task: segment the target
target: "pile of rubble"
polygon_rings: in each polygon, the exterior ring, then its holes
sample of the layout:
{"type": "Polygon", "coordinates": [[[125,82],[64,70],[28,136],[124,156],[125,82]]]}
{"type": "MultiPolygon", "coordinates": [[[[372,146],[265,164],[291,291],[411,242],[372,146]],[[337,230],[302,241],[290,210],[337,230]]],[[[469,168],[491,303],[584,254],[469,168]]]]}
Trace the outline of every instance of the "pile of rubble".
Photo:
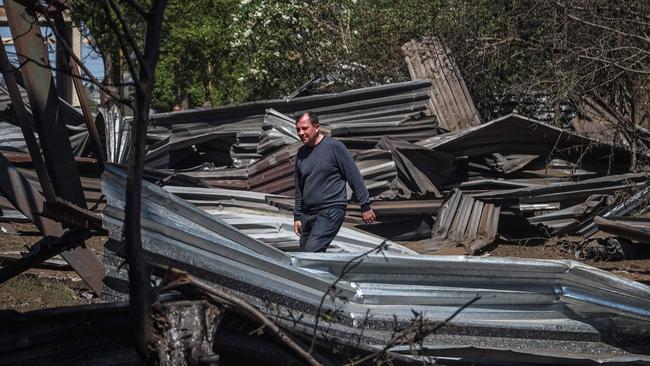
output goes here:
{"type": "MultiPolygon", "coordinates": [[[[406,61],[414,81],[358,89],[335,94],[315,95],[153,115],[147,143],[141,216],[143,245],[148,261],[156,266],[181,269],[252,304],[277,323],[297,333],[350,348],[379,351],[390,345],[391,352],[412,358],[451,357],[464,361],[509,364],[559,362],[650,362],[650,287],[572,261],[474,257],[496,243],[535,237],[571,239],[577,258],[616,259],[650,258],[649,179],[638,168],[649,159],[650,134],[638,126],[631,135],[624,119],[598,101],[588,100],[567,129],[512,113],[482,124],[460,74],[440,42],[432,39],[404,45],[406,61]],[[318,113],[323,131],[343,142],[351,152],[370,192],[378,222],[363,225],[358,204],[350,202],[344,226],[326,253],[300,253],[292,222],[295,153],[301,145],[294,132],[294,117],[306,111],[318,113]],[[439,325],[421,337],[417,354],[395,336],[414,324],[439,325]]],[[[101,121],[107,160],[105,167],[92,148],[94,133],[82,114],[61,101],[60,116],[66,124],[79,184],[77,201],[68,197],[52,200],[21,122],[19,102],[29,106],[28,94],[8,91],[0,102],[1,207],[3,221],[32,220],[44,234],[63,238],[62,224],[109,233],[99,271],[86,254],[64,257],[107,302],[128,299],[128,272],[124,265],[125,168],[131,136],[128,120],[115,108],[102,109],[96,121],[101,121]]],[[[32,251],[31,259],[20,266],[0,268],[5,278],[49,255],[32,251]]],[[[83,233],[68,230],[66,240],[84,242],[83,233]]],[[[26,108],[30,120],[43,118],[26,108]]]]}

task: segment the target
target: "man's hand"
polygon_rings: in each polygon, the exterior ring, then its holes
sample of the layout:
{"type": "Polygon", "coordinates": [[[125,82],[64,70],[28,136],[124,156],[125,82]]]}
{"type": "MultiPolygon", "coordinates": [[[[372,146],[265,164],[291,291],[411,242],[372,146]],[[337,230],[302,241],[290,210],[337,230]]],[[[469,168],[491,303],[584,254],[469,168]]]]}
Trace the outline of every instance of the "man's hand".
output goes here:
{"type": "Polygon", "coordinates": [[[293,225],[294,231],[297,236],[301,236],[301,228],[302,224],[300,220],[295,220],[293,225]]]}
{"type": "MultiPolygon", "coordinates": [[[[362,220],[367,224],[371,224],[376,218],[376,216],[373,210],[371,209],[368,210],[363,212],[362,211],[361,216],[362,220]]],[[[295,227],[295,222],[294,224],[294,229],[295,227]]]]}

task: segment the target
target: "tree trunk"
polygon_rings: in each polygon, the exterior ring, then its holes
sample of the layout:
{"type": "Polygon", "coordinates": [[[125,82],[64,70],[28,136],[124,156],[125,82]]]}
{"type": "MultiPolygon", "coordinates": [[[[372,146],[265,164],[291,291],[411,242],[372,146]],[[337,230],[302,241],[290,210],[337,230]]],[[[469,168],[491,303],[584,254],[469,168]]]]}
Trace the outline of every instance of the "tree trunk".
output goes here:
{"type": "Polygon", "coordinates": [[[634,124],[650,130],[650,77],[645,77],[637,87],[634,93],[632,111],[634,124]]]}

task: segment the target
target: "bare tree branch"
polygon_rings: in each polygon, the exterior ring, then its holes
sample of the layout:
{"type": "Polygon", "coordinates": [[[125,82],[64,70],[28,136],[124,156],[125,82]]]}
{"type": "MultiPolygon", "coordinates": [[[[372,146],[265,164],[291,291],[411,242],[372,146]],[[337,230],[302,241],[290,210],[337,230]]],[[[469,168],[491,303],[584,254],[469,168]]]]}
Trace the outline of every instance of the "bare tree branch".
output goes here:
{"type": "MultiPolygon", "coordinates": [[[[580,55],[577,57],[586,59],[593,60],[614,66],[622,70],[633,73],[638,74],[650,75],[650,71],[643,70],[637,69],[631,69],[619,64],[618,62],[608,60],[601,58],[585,55],[580,55]]],[[[644,55],[641,59],[645,59],[644,55]]]]}
{"type": "MultiPolygon", "coordinates": [[[[136,88],[142,88],[139,81],[136,80],[138,74],[135,66],[132,59],[128,55],[130,49],[122,37],[122,33],[113,22],[108,22],[109,26],[114,32],[122,50],[123,56],[126,62],[133,80],[136,88]]],[[[111,10],[105,2],[101,2],[107,17],[112,17],[111,10]]]]}
{"type": "MultiPolygon", "coordinates": [[[[126,21],[122,12],[117,5],[113,0],[106,0],[114,12],[123,30],[123,34],[131,46],[131,49],[135,55],[137,60],[140,65],[146,64],[144,55],[142,53],[139,48],[139,46],[133,35],[134,34],[126,21]]],[[[148,20],[148,18],[145,19],[148,20]]]]}
{"type": "MultiPolygon", "coordinates": [[[[65,50],[73,61],[74,65],[70,67],[78,66],[83,71],[86,76],[86,78],[79,75],[75,75],[65,70],[66,75],[67,75],[87,81],[91,82],[110,97],[116,101],[130,106],[130,101],[127,99],[121,99],[118,95],[114,94],[112,90],[108,88],[95,77],[80,59],[79,59],[65,39],[58,31],[56,26],[52,22],[48,16],[44,16],[48,25],[53,31],[58,42],[65,50]]],[[[59,70],[56,68],[52,68],[58,72],[64,72],[64,70],[59,70]]]]}
{"type": "MultiPolygon", "coordinates": [[[[137,59],[140,63],[139,74],[132,74],[133,79],[137,80],[135,95],[135,114],[133,131],[134,137],[131,142],[131,155],[127,173],[125,215],[124,220],[124,235],[129,266],[130,314],[132,319],[135,338],[136,349],[147,361],[151,356],[148,348],[152,341],[152,321],[150,315],[154,296],[150,281],[150,268],[145,259],[142,248],[141,227],[141,220],[140,216],[142,204],[141,200],[146,138],[154,80],[155,70],[159,55],[160,47],[160,36],[167,0],[153,0],[149,12],[151,16],[147,19],[144,46],[144,56],[137,59]]],[[[125,46],[122,39],[121,45],[125,46]]],[[[121,30],[127,32],[126,28],[121,30]]]]}
{"type": "Polygon", "coordinates": [[[308,364],[314,366],[320,366],[321,364],[311,354],[306,351],[286,334],[280,327],[263,313],[255,307],[242,299],[205,283],[184,272],[170,268],[167,273],[172,274],[177,278],[175,280],[163,286],[164,290],[178,288],[188,284],[202,293],[209,296],[214,301],[230,304],[236,308],[242,310],[248,315],[259,322],[268,329],[283,343],[302,358],[308,364]]]}
{"type": "Polygon", "coordinates": [[[122,1],[133,8],[143,19],[148,20],[150,16],[149,12],[147,12],[141,5],[136,2],[132,0],[120,0],[122,1]]]}
{"type": "Polygon", "coordinates": [[[644,36],[629,33],[610,27],[604,25],[591,22],[584,20],[573,15],[568,14],[567,17],[575,21],[597,28],[605,30],[624,36],[640,40],[646,43],[650,43],[650,37],[644,36]]]}

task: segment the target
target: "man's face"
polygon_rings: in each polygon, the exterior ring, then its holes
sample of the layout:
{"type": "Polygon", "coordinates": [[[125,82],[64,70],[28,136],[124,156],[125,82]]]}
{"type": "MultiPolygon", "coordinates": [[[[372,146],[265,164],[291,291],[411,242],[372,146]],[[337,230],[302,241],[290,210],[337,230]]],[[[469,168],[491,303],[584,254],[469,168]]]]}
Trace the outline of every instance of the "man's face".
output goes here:
{"type": "Polygon", "coordinates": [[[314,146],[316,142],[319,135],[319,124],[312,124],[308,116],[302,116],[296,124],[296,129],[297,133],[303,144],[310,146],[314,146]]]}

